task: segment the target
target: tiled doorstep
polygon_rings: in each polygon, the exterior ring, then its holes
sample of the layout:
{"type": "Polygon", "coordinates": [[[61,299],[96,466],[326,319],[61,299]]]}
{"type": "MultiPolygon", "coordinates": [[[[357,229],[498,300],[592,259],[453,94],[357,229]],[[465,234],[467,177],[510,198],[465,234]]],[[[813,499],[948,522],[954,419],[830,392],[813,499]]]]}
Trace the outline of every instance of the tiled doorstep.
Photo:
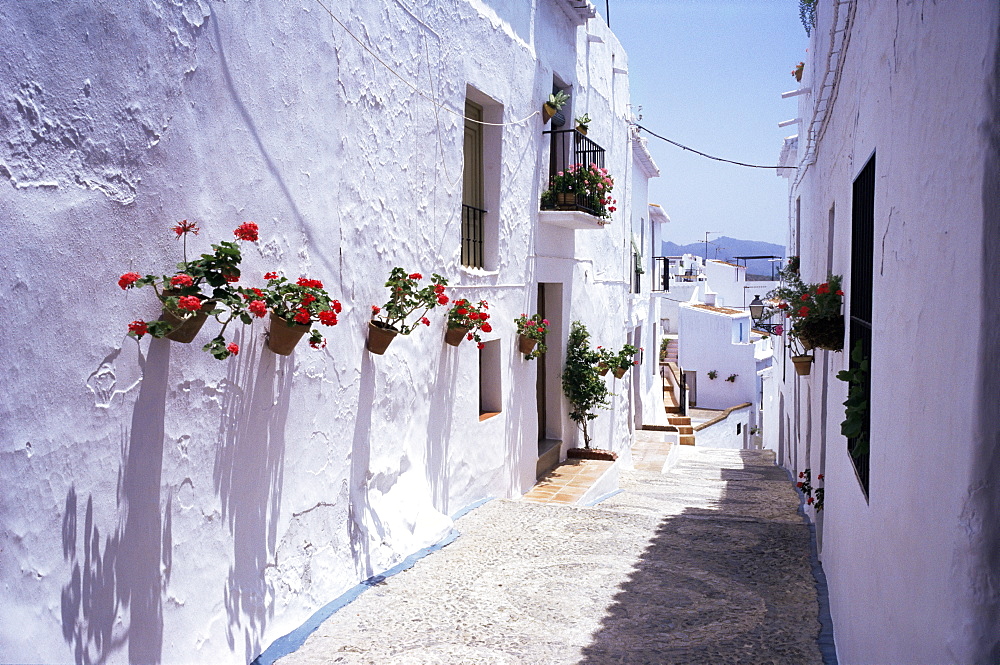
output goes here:
{"type": "Polygon", "coordinates": [[[555,504],[587,504],[617,489],[618,469],[617,464],[609,461],[568,459],[542,477],[534,487],[522,497],[526,501],[555,504]]]}

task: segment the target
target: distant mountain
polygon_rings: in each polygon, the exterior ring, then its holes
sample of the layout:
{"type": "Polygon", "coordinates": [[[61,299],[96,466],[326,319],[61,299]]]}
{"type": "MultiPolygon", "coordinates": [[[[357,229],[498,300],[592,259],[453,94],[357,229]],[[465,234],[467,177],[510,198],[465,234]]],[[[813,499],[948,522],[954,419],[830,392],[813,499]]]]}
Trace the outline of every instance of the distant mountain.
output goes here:
{"type": "MultiPolygon", "coordinates": [[[[723,236],[716,238],[710,238],[708,245],[708,258],[728,261],[736,263],[735,256],[772,256],[785,257],[785,247],[780,245],[761,241],[743,240],[723,236]]],[[[678,245],[672,242],[663,242],[662,247],[662,256],[676,256],[688,254],[704,257],[706,246],[704,242],[697,242],[684,245],[678,245]]],[[[767,260],[751,260],[746,262],[748,269],[748,276],[752,274],[770,278],[772,271],[772,263],[767,260]]],[[[775,271],[781,266],[775,265],[775,271]]],[[[738,263],[743,264],[743,260],[738,263]]]]}

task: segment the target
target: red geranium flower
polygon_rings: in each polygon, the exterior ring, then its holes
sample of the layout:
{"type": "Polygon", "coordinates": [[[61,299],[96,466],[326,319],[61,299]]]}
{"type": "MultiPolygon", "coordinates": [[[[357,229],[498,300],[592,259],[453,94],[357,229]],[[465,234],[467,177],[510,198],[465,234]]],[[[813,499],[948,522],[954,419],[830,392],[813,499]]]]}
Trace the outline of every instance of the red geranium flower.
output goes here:
{"type": "Polygon", "coordinates": [[[129,332],[133,334],[138,338],[140,338],[144,335],[148,333],[148,328],[146,322],[137,320],[130,323],[128,327],[129,332]]]}
{"type": "Polygon", "coordinates": [[[823,283],[818,286],[816,292],[818,294],[825,294],[829,293],[829,287],[828,283],[823,283]]]}
{"type": "Polygon", "coordinates": [[[468,310],[464,308],[459,308],[455,311],[460,315],[464,315],[468,314],[468,310]]]}
{"type": "Polygon", "coordinates": [[[799,472],[798,477],[800,478],[804,478],[804,472],[799,472]]]}
{"type": "Polygon", "coordinates": [[[307,293],[303,297],[301,303],[302,306],[305,307],[318,299],[315,296],[307,293]]]}
{"type": "Polygon", "coordinates": [[[798,312],[799,316],[803,317],[807,316],[810,310],[807,306],[803,306],[799,308],[798,312]]]}
{"type": "Polygon", "coordinates": [[[779,309],[784,310],[788,309],[789,305],[787,303],[783,302],[778,305],[778,307],[779,309]]]}
{"type": "Polygon", "coordinates": [[[255,300],[249,303],[248,308],[251,313],[258,317],[263,317],[267,311],[265,302],[262,300],[255,300]]]}
{"type": "Polygon", "coordinates": [[[190,275],[184,274],[178,274],[171,278],[171,287],[188,287],[193,285],[193,279],[190,275]]]}
{"type": "Polygon", "coordinates": [[[473,335],[472,333],[468,333],[467,336],[467,340],[471,341],[473,339],[473,335]]]}
{"type": "Polygon", "coordinates": [[[379,314],[381,310],[380,307],[374,305],[371,307],[373,315],[375,315],[379,314]]]}
{"type": "Polygon", "coordinates": [[[420,320],[424,325],[428,326],[430,325],[430,321],[426,317],[422,317],[420,320]]]}
{"type": "Polygon", "coordinates": [[[803,301],[805,301],[809,300],[810,296],[811,295],[807,293],[803,293],[800,299],[803,301]]]}
{"type": "Polygon", "coordinates": [[[239,351],[239,346],[235,343],[229,343],[226,348],[232,356],[238,355],[239,351]]]}
{"type": "Polygon", "coordinates": [[[844,296],[844,292],[842,290],[838,290],[834,293],[839,296],[844,296]]]}
{"type": "Polygon", "coordinates": [[[192,233],[196,236],[200,230],[195,223],[184,220],[173,227],[172,227],[178,238],[187,233],[192,233]]]}
{"type": "Polygon", "coordinates": [[[128,272],[121,276],[118,282],[119,285],[123,290],[132,287],[135,282],[141,278],[140,274],[133,272],[128,272]]]}
{"type": "Polygon", "coordinates": [[[331,310],[323,310],[318,313],[318,317],[321,324],[332,326],[337,324],[337,318],[336,313],[331,310]]]}
{"type": "Polygon", "coordinates": [[[231,274],[225,274],[224,277],[228,283],[234,283],[239,281],[240,277],[239,275],[231,274]]]}
{"type": "Polygon", "coordinates": [[[481,342],[477,344],[477,346],[479,350],[481,350],[485,348],[485,344],[481,342]]]}
{"type": "Polygon", "coordinates": [[[341,303],[337,300],[333,300],[332,303],[333,311],[338,314],[342,312],[342,307],[341,303]]]}
{"type": "Polygon", "coordinates": [[[483,332],[488,333],[492,332],[492,328],[490,323],[485,323],[481,325],[481,329],[483,332]]]}
{"type": "Polygon", "coordinates": [[[820,474],[817,476],[817,480],[823,480],[824,478],[824,474],[820,474]]]}
{"type": "Polygon", "coordinates": [[[811,496],[807,498],[807,504],[809,504],[810,505],[814,503],[814,497],[811,496]]]}
{"type": "Polygon", "coordinates": [[[196,312],[201,308],[202,304],[200,299],[196,296],[181,296],[178,300],[178,307],[189,311],[196,312]]]}
{"type": "Polygon", "coordinates": [[[448,303],[449,302],[449,298],[445,295],[442,294],[438,296],[438,304],[444,305],[448,303]]]}
{"type": "Polygon", "coordinates": [[[408,274],[409,279],[416,280],[422,279],[422,274],[418,272],[417,272],[409,275],[408,274]]]}
{"type": "Polygon", "coordinates": [[[797,482],[796,485],[797,488],[802,488],[804,483],[800,481],[801,482],[797,482]]]}
{"type": "Polygon", "coordinates": [[[294,318],[294,320],[300,324],[309,324],[311,321],[311,316],[309,312],[305,308],[300,308],[294,318]]]}
{"type": "Polygon", "coordinates": [[[327,343],[325,339],[323,339],[321,343],[318,343],[314,341],[310,341],[309,343],[312,348],[317,349],[321,349],[326,347],[327,343]]]}
{"type": "Polygon", "coordinates": [[[435,293],[437,294],[441,294],[445,291],[446,287],[442,284],[439,284],[435,286],[435,293]]]}
{"type": "Polygon", "coordinates": [[[234,234],[238,239],[250,241],[258,241],[258,226],[253,222],[247,222],[242,224],[234,230],[234,234]]]}
{"type": "Polygon", "coordinates": [[[276,272],[267,272],[264,276],[265,280],[274,280],[278,279],[278,276],[276,272]]]}

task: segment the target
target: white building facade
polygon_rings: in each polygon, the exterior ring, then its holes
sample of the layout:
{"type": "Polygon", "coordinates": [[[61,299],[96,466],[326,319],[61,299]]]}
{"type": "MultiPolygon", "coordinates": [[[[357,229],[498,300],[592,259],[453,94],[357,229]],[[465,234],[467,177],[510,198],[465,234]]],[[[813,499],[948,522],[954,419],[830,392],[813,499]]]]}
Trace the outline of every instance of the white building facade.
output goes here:
{"type": "MultiPolygon", "coordinates": [[[[541,449],[555,441],[561,454],[581,442],[559,385],[566,335],[573,320],[587,324],[595,344],[655,347],[658,313],[634,284],[633,236],[652,232],[644,185],[657,171],[630,129],[626,53],[589,3],[572,0],[318,3],[312,0],[254,5],[187,0],[145,3],[111,2],[83,13],[71,4],[51,4],[45,13],[19,2],[0,7],[0,43],[13,66],[0,75],[0,173],[7,180],[3,252],[5,389],[2,404],[0,572],[5,590],[0,616],[0,651],[6,660],[25,662],[247,663],[337,595],[448,534],[455,512],[488,497],[517,497],[534,484],[541,449]],[[267,351],[263,322],[230,332],[241,353],[221,363],[199,349],[214,333],[203,331],[191,345],[125,336],[129,321],[156,319],[160,306],[150,289],[121,291],[116,283],[122,272],[170,273],[182,253],[169,228],[184,218],[199,223],[201,235],[188,237],[188,254],[207,251],[244,221],[256,221],[261,239],[243,245],[243,283],[255,286],[269,269],[320,280],[345,307],[323,350],[301,345],[287,358],[267,351]],[[429,314],[430,325],[395,340],[383,357],[364,350],[371,308],[388,300],[384,284],[393,266],[449,279],[448,296],[489,301],[494,332],[484,335],[485,347],[444,345],[444,307],[429,314]],[[555,87],[572,94],[565,116],[591,115],[588,139],[601,148],[618,204],[607,223],[538,208],[554,162],[567,158],[537,111],[555,87]],[[547,356],[527,362],[517,351],[513,318],[540,311],[551,321],[547,356]],[[463,255],[463,223],[469,207],[483,211],[477,260],[463,255]],[[467,189],[474,168],[477,194],[467,189]]],[[[656,413],[656,353],[614,385],[615,403],[594,422],[595,444],[626,455],[635,424],[656,413]]]]}
{"type": "Polygon", "coordinates": [[[777,390],[766,394],[765,445],[776,447],[780,463],[796,474],[810,469],[814,486],[824,488],[824,509],[805,508],[816,524],[826,576],[840,663],[986,663],[1000,660],[1000,484],[1000,445],[997,409],[1000,311],[992,294],[1000,271],[1000,101],[1000,7],[994,2],[896,4],[863,0],[817,3],[816,20],[798,96],[799,135],[786,141],[781,155],[790,186],[789,255],[800,255],[803,280],[820,284],[829,273],[844,275],[845,352],[815,351],[811,374],[798,377],[784,355],[773,369],[777,390]],[[867,381],[856,384],[870,406],[862,428],[869,442],[841,435],[849,386],[835,376],[851,366],[850,351],[857,343],[870,366],[867,381]]]}

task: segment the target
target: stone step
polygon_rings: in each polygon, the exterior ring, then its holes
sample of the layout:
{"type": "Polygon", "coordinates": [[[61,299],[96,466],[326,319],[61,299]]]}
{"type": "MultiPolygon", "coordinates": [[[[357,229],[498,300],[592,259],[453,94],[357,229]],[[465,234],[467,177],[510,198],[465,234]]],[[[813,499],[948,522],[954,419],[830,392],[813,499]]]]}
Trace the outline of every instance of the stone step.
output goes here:
{"type": "Polygon", "coordinates": [[[694,430],[693,426],[689,425],[679,425],[675,426],[678,433],[682,435],[694,435],[694,430]]]}
{"type": "Polygon", "coordinates": [[[691,435],[679,435],[679,445],[695,445],[695,437],[692,433],[691,435]]]}
{"type": "Polygon", "coordinates": [[[688,416],[670,416],[668,419],[670,424],[678,426],[682,425],[691,426],[691,418],[688,416]]]}

